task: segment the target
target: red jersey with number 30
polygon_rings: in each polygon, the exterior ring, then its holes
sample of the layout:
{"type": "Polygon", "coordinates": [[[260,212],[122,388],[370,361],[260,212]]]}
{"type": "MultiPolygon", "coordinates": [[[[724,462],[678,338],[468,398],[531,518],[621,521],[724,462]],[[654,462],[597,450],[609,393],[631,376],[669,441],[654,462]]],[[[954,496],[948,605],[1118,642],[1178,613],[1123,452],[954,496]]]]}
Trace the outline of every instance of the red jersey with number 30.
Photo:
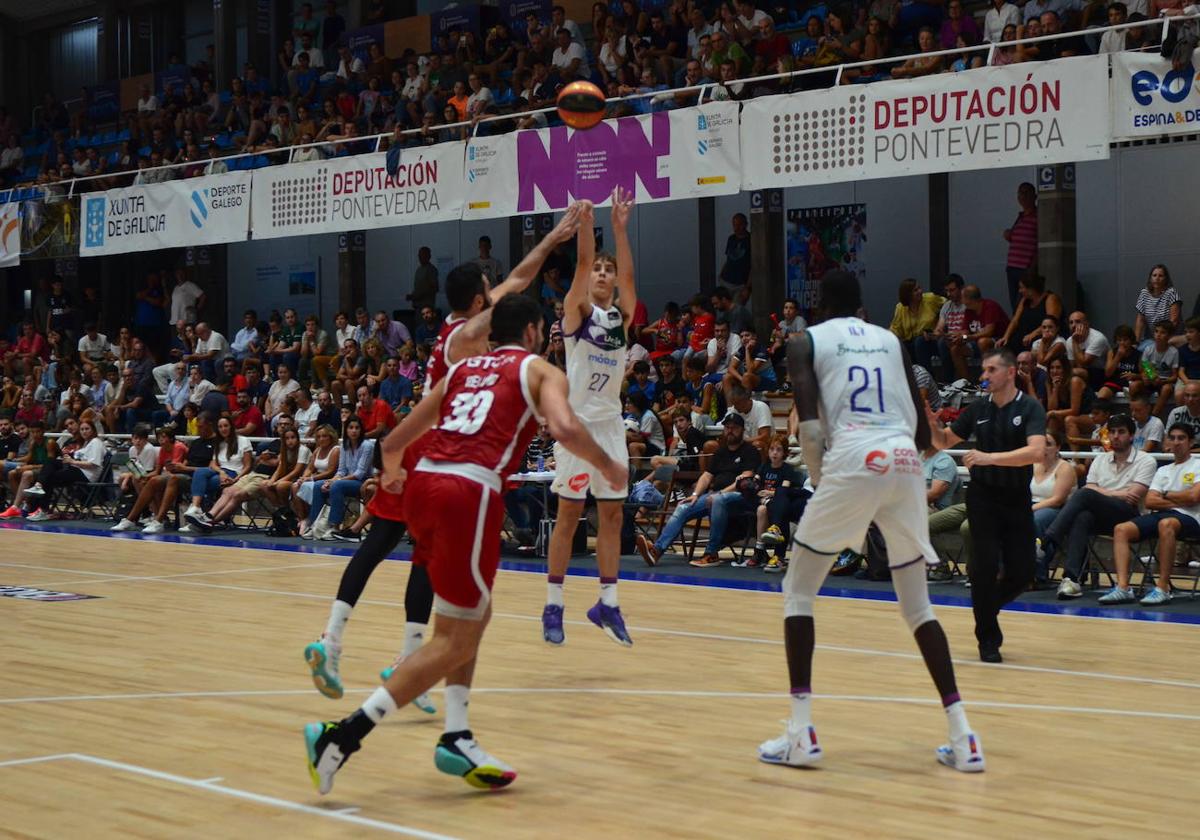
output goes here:
{"type": "MultiPolygon", "coordinates": [[[[443,323],[436,341],[432,348],[427,366],[422,395],[427,395],[447,374],[449,367],[445,356],[451,337],[467,320],[467,318],[447,316],[443,323]]],[[[379,487],[367,507],[374,516],[392,521],[405,521],[401,495],[392,493],[379,487]]],[[[410,473],[420,459],[422,446],[426,435],[407,448],[403,461],[403,467],[410,473]]]]}
{"type": "Polygon", "coordinates": [[[519,470],[523,463],[525,452],[537,429],[538,423],[530,397],[527,370],[537,357],[517,346],[505,345],[488,354],[468,358],[450,369],[438,424],[421,439],[423,459],[439,463],[444,467],[455,464],[463,465],[465,477],[469,467],[480,467],[498,477],[497,485],[519,470]]]}

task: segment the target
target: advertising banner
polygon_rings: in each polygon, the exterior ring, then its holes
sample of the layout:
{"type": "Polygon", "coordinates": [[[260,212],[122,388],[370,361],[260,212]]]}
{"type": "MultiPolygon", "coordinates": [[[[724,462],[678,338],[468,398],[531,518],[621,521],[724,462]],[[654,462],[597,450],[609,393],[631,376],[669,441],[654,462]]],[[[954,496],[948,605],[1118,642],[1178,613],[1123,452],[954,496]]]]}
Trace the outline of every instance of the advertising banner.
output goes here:
{"type": "Polygon", "coordinates": [[[786,234],[787,296],[796,300],[803,315],[811,319],[817,308],[820,278],[829,270],[840,269],[856,275],[862,285],[866,279],[866,252],[867,236],[865,204],[842,205],[788,210],[786,234]]]}
{"type": "Polygon", "coordinates": [[[386,154],[376,153],[255,169],[250,216],[254,239],[271,238],[460,220],[464,201],[463,170],[463,143],[455,142],[403,151],[396,177],[388,176],[385,167],[386,154]]]}
{"type": "Polygon", "coordinates": [[[193,245],[226,243],[246,240],[249,220],[251,173],[233,172],[85,194],[82,198],[83,232],[78,254],[84,257],[193,245]]]}
{"type": "Polygon", "coordinates": [[[1103,159],[1109,157],[1110,117],[1098,104],[1107,96],[1106,56],[1088,56],[991,68],[763,98],[745,103],[742,113],[743,187],[747,189],[838,182],[929,173],[1103,159]]]}
{"type": "Polygon", "coordinates": [[[589,199],[598,205],[606,203],[617,186],[633,191],[641,203],[738,193],[741,186],[737,103],[715,102],[703,106],[606,121],[587,131],[575,131],[564,126],[471,139],[467,147],[466,176],[467,201],[463,219],[491,218],[564,209],[575,199],[589,199]]]}
{"type": "Polygon", "coordinates": [[[0,268],[14,267],[20,263],[21,237],[20,202],[8,202],[0,206],[0,268]]]}
{"type": "Polygon", "coordinates": [[[1112,54],[1112,73],[1110,83],[1110,97],[1113,140],[1117,141],[1176,134],[1192,134],[1200,132],[1200,49],[1193,54],[1191,63],[1179,70],[1174,70],[1170,61],[1152,53],[1121,52],[1112,54]]]}

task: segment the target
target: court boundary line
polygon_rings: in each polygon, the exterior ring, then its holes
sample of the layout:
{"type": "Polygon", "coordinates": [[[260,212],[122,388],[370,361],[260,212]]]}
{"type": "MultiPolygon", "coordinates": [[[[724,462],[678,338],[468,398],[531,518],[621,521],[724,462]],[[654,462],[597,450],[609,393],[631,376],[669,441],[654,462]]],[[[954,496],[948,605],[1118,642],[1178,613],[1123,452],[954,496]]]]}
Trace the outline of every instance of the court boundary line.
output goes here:
{"type": "MultiPolygon", "coordinates": [[[[557,686],[553,687],[472,687],[472,694],[521,695],[592,695],[689,699],[755,700],[771,700],[783,702],[789,695],[785,692],[765,692],[675,689],[653,689],[557,686]]],[[[70,702],[117,702],[133,700],[212,699],[307,696],[314,694],[312,689],[281,689],[277,690],[246,690],[139,693],[123,695],[71,695],[0,699],[0,704],[10,705],[70,702]]],[[[998,709],[1183,721],[1200,723],[1200,714],[1133,709],[979,700],[974,698],[966,704],[973,709],[998,709]]],[[[941,701],[933,697],[907,697],[903,696],[814,693],[813,700],[821,702],[839,702],[912,705],[941,707],[941,701]]],[[[68,753],[51,756],[0,762],[1,767],[52,760],[77,755],[68,753]]],[[[344,695],[368,695],[376,689],[347,689],[344,695]]],[[[212,784],[224,777],[214,777],[192,782],[212,784]]],[[[443,693],[444,689],[431,689],[431,693],[443,693]]]]}
{"type": "MultiPolygon", "coordinates": [[[[1041,666],[1006,663],[985,663],[975,659],[956,659],[952,660],[956,667],[976,667],[1037,673],[1193,689],[1200,689],[1200,683],[1179,680],[1091,671],[1079,671],[1041,666]]],[[[329,595],[169,578],[147,578],[143,576],[128,576],[126,580],[157,583],[272,595],[302,599],[329,601],[329,595]]],[[[630,629],[639,632],[699,639],[777,646],[783,646],[783,640],[651,627],[630,624],[630,629]]],[[[913,660],[923,660],[919,653],[915,653],[823,644],[816,644],[818,650],[913,660]]],[[[540,621],[538,616],[495,611],[492,617],[531,622],[540,621]]],[[[358,604],[403,608],[402,602],[360,598],[358,604]]],[[[576,626],[591,627],[591,622],[579,620],[565,620],[564,624],[576,626]]],[[[22,568],[37,568],[23,563],[22,568]]],[[[112,582],[122,582],[119,577],[112,582]]],[[[0,563],[0,569],[8,564],[0,563]]]]}
{"type": "Polygon", "coordinates": [[[356,807],[328,809],[250,791],[205,780],[197,780],[132,763],[117,761],[82,753],[65,753],[0,762],[0,769],[61,760],[69,760],[106,768],[117,773],[129,773],[276,808],[339,821],[423,840],[459,840],[451,836],[396,823],[357,816],[354,812],[361,810],[356,807]]]}
{"type": "MultiPolygon", "coordinates": [[[[44,534],[145,541],[155,543],[227,548],[260,551],[275,551],[350,558],[355,550],[341,547],[336,543],[314,543],[310,545],[272,544],[227,540],[218,537],[169,534],[143,536],[137,532],[109,532],[85,527],[70,528],[62,524],[27,523],[23,520],[1,523],[0,530],[15,530],[44,534]]],[[[1076,601],[1065,604],[1018,601],[1003,606],[1001,612],[1081,619],[1126,622],[1131,621],[1161,624],[1200,625],[1200,614],[1160,612],[1133,608],[1114,608],[1097,605],[1080,606],[1076,601]]],[[[776,582],[712,578],[698,578],[654,571],[624,570],[618,573],[623,581],[692,588],[699,587],[777,594],[781,592],[776,582]]],[[[858,601],[897,602],[893,591],[833,586],[826,583],[818,594],[822,597],[858,601]]],[[[930,591],[931,603],[939,608],[972,609],[970,599],[930,591]]],[[[543,566],[520,560],[502,559],[502,571],[546,575],[543,566]]],[[[567,576],[597,578],[598,572],[591,568],[568,567],[567,576]]],[[[412,553],[407,551],[385,558],[390,561],[409,562],[412,553]]]]}

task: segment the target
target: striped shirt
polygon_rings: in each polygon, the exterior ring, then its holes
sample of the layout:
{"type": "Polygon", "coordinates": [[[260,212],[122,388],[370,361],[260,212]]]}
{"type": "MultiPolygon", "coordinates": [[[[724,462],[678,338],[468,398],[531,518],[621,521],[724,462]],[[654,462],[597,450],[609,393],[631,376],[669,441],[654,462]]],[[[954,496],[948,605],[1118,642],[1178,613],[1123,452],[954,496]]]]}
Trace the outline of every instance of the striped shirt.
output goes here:
{"type": "Polygon", "coordinates": [[[1156,298],[1152,296],[1149,290],[1144,288],[1140,291],[1135,306],[1136,311],[1144,316],[1149,332],[1153,330],[1154,325],[1161,320],[1169,320],[1171,307],[1180,301],[1179,295],[1174,287],[1168,287],[1156,298]]]}
{"type": "Polygon", "coordinates": [[[1020,213],[1011,228],[1007,261],[1006,265],[1010,268],[1026,269],[1033,265],[1037,254],[1038,242],[1038,229],[1037,214],[1036,209],[1029,213],[1020,213]]]}

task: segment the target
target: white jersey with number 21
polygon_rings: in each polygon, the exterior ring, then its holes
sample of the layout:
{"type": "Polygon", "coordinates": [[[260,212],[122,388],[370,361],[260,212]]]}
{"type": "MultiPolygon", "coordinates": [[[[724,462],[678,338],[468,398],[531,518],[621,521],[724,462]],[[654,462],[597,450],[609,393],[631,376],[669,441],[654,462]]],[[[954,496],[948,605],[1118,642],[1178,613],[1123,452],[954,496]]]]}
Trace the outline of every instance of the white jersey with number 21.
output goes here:
{"type": "Polygon", "coordinates": [[[847,446],[904,435],[910,438],[915,434],[917,419],[899,339],[890,331],[852,317],[830,319],[807,330],[812,342],[813,366],[820,388],[820,407],[832,452],[847,446]]]}

